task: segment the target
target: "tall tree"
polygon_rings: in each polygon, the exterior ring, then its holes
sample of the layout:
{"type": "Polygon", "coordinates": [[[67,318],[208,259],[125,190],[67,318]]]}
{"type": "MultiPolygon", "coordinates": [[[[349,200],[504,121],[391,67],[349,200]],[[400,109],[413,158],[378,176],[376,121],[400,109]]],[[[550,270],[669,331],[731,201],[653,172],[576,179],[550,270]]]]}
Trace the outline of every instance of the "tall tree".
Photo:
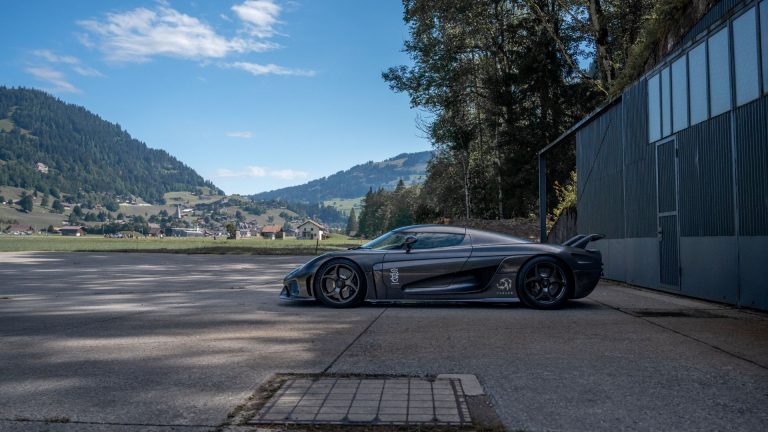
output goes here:
{"type": "Polygon", "coordinates": [[[19,206],[20,206],[22,210],[28,213],[31,213],[33,209],[33,197],[25,192],[22,192],[21,198],[19,202],[19,206]]]}
{"type": "Polygon", "coordinates": [[[345,231],[348,235],[352,233],[357,233],[359,229],[357,220],[355,210],[353,207],[350,212],[345,231]]]}

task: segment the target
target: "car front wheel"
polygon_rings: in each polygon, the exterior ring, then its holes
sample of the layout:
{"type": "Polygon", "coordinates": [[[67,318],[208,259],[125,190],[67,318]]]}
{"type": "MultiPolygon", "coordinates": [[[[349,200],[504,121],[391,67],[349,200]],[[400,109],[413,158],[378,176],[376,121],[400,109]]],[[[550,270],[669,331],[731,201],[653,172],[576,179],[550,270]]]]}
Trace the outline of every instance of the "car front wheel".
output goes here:
{"type": "Polygon", "coordinates": [[[336,308],[343,308],[357,306],[365,299],[365,279],[362,273],[354,263],[344,260],[332,260],[322,266],[318,271],[314,282],[315,296],[325,305],[336,308]]]}

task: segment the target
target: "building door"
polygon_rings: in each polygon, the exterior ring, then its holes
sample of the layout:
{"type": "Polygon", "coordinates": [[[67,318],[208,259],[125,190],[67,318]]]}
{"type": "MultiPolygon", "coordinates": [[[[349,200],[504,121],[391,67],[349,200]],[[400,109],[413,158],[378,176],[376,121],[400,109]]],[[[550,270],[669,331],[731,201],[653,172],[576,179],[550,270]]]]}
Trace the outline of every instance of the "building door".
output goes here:
{"type": "Polygon", "coordinates": [[[680,274],[679,241],[677,206],[678,201],[677,170],[677,151],[675,138],[659,143],[656,148],[657,164],[657,189],[658,235],[660,259],[660,285],[664,288],[680,290],[680,274]]]}

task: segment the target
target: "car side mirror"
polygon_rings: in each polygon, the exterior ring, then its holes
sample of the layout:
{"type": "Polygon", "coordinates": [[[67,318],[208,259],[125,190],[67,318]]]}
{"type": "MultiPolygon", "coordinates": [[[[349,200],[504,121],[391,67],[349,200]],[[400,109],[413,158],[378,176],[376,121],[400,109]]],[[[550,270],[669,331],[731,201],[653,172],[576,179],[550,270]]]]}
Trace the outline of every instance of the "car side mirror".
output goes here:
{"type": "Polygon", "coordinates": [[[416,243],[418,239],[416,236],[410,235],[408,236],[407,236],[403,243],[406,249],[406,252],[410,252],[412,248],[414,243],[416,243]]]}

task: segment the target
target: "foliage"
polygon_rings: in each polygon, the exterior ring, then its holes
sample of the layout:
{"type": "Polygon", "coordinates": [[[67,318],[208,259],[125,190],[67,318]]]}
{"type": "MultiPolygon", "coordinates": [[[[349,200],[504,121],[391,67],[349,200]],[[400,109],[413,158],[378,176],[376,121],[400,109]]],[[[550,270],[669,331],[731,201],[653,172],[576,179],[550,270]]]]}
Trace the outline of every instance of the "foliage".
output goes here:
{"type": "Polygon", "coordinates": [[[60,200],[59,199],[55,199],[53,202],[52,207],[51,207],[53,211],[59,213],[63,213],[64,211],[64,207],[60,200]]]}
{"type": "Polygon", "coordinates": [[[162,203],[164,193],[172,191],[195,191],[197,187],[210,187],[221,193],[215,186],[201,177],[193,170],[162,150],[150,149],[143,143],[133,138],[117,124],[109,123],[81,107],[65,103],[41,91],[22,88],[9,88],[0,86],[0,118],[8,115],[15,126],[10,132],[0,131],[0,160],[7,162],[0,167],[0,184],[47,192],[58,199],[60,192],[75,195],[80,191],[98,197],[106,193],[113,196],[138,196],[149,202],[162,203]],[[36,171],[36,165],[39,161],[50,167],[47,174],[36,171]]]}
{"type": "Polygon", "coordinates": [[[349,235],[352,233],[358,233],[359,227],[354,207],[350,212],[345,230],[345,234],[349,235]]]}
{"type": "Polygon", "coordinates": [[[618,94],[628,85],[638,79],[645,71],[648,63],[662,40],[671,32],[679,29],[680,20],[686,9],[691,4],[690,0],[659,0],[651,3],[655,3],[649,15],[645,19],[636,38],[630,45],[627,56],[625,66],[611,89],[612,94],[618,94]]]}
{"type": "Polygon", "coordinates": [[[419,198],[421,187],[417,186],[405,187],[402,183],[393,191],[388,191],[381,189],[374,191],[370,188],[363,201],[358,222],[358,234],[367,238],[371,238],[398,227],[404,226],[423,221],[416,220],[419,198]]]}
{"type": "Polygon", "coordinates": [[[233,240],[237,239],[237,232],[236,228],[234,224],[230,222],[231,223],[227,223],[225,227],[228,233],[228,239],[233,240]]]}
{"type": "Polygon", "coordinates": [[[415,153],[405,153],[380,162],[370,161],[319,179],[313,180],[303,185],[289,187],[253,195],[254,200],[278,200],[291,202],[310,203],[326,201],[332,198],[358,198],[366,193],[369,188],[377,189],[381,187],[389,190],[394,189],[398,180],[403,178],[416,180],[424,176],[427,163],[431,156],[431,151],[415,153]]]}
{"type": "Polygon", "coordinates": [[[20,200],[19,203],[18,203],[22,210],[31,213],[33,209],[33,197],[25,192],[23,192],[20,200]]]}
{"type": "Polygon", "coordinates": [[[576,208],[577,200],[577,176],[576,171],[573,171],[568,182],[562,184],[559,182],[555,182],[554,188],[558,201],[558,205],[553,209],[553,213],[556,218],[566,209],[571,208],[576,208]]]}
{"type": "MultiPolygon", "coordinates": [[[[404,47],[413,65],[392,67],[382,74],[394,91],[408,93],[412,106],[426,111],[428,115],[422,125],[435,147],[435,155],[429,164],[420,207],[411,209],[417,219],[434,217],[495,218],[526,217],[537,208],[537,152],[602,102],[612,81],[628,60],[629,52],[655,0],[404,0],[404,16],[410,35],[404,47]]],[[[564,183],[573,167],[573,147],[559,161],[548,166],[548,177],[564,183]]]]}

